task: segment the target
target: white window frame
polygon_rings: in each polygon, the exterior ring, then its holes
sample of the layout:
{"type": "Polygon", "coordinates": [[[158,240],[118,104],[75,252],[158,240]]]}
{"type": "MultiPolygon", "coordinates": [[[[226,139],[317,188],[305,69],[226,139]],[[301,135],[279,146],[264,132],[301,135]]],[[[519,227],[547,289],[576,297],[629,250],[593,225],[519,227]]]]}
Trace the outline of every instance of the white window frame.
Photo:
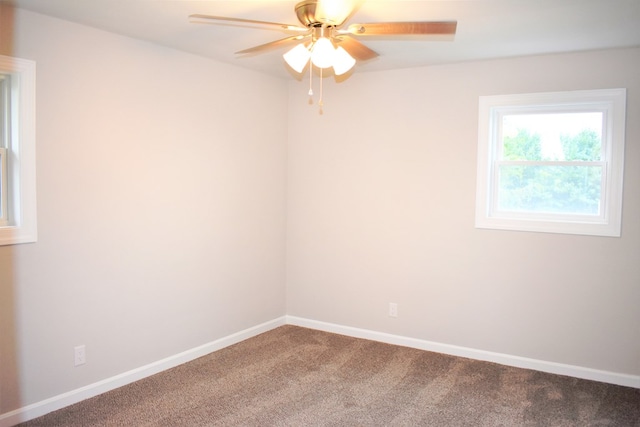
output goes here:
{"type": "Polygon", "coordinates": [[[479,102],[479,126],[475,228],[606,236],[619,237],[621,233],[626,105],[626,89],[592,90],[489,96],[481,96],[479,102]],[[500,211],[497,206],[498,191],[497,178],[497,166],[500,161],[498,148],[502,140],[502,120],[505,115],[516,114],[557,113],[560,112],[603,112],[602,145],[602,168],[601,207],[599,215],[577,215],[500,211]]]}
{"type": "Polygon", "coordinates": [[[9,84],[5,86],[5,99],[0,100],[3,104],[3,130],[0,136],[0,145],[3,149],[2,154],[3,192],[5,212],[0,226],[0,245],[6,245],[33,242],[37,241],[36,184],[35,119],[35,61],[0,55],[0,74],[8,77],[3,80],[9,84]]]}

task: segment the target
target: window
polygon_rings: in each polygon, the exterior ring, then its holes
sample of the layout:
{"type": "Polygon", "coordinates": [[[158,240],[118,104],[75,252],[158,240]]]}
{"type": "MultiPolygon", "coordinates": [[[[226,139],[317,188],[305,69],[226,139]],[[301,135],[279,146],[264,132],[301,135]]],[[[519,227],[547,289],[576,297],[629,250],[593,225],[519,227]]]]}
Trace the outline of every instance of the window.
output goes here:
{"type": "Polygon", "coordinates": [[[580,91],[480,97],[477,194],[476,205],[476,228],[483,228],[607,236],[620,236],[621,220],[626,90],[622,89],[580,91]]]}
{"type": "Polygon", "coordinates": [[[35,182],[35,62],[0,55],[0,245],[35,242],[37,237],[35,182]]]}

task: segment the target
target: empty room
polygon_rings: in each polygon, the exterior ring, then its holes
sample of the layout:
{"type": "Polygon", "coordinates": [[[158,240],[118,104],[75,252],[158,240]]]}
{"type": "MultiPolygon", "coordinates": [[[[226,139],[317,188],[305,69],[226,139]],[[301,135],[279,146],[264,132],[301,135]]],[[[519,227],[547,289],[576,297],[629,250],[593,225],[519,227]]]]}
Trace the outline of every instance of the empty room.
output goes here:
{"type": "Polygon", "coordinates": [[[243,1],[141,0],[0,0],[0,426],[178,425],[487,426],[640,426],[640,3],[636,0],[243,1]]]}

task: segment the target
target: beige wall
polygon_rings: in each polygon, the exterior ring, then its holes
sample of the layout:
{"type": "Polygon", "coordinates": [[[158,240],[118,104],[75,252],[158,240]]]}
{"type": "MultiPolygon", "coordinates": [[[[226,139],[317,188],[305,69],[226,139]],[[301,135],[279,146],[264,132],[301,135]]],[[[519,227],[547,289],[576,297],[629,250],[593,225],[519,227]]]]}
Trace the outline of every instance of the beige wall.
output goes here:
{"type": "Polygon", "coordinates": [[[1,43],[4,53],[37,61],[37,185],[39,240],[34,244],[0,247],[0,414],[104,379],[218,339],[285,314],[284,259],[285,168],[287,87],[284,81],[145,43],[27,12],[17,12],[12,43],[1,43]],[[88,362],[80,368],[73,368],[73,346],[86,344],[88,362]]]}
{"type": "Polygon", "coordinates": [[[361,73],[338,85],[325,82],[324,115],[307,105],[307,82],[290,82],[289,109],[287,267],[287,314],[294,316],[441,343],[636,376],[640,374],[640,130],[640,48],[467,63],[374,73],[361,73]],[[614,238],[474,229],[478,96],[485,95],[627,87],[627,136],[622,238],[614,238]],[[389,302],[398,303],[399,318],[387,317],[389,302]]]}

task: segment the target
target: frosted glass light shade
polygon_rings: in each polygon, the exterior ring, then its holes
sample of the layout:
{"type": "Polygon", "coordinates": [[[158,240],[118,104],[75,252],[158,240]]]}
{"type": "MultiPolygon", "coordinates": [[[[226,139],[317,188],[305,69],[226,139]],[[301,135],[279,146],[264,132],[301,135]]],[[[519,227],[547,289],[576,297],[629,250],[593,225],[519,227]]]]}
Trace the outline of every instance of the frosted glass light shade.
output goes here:
{"type": "Polygon", "coordinates": [[[294,70],[299,73],[304,69],[309,60],[311,56],[311,52],[302,43],[297,45],[293,48],[284,54],[283,57],[289,66],[294,70]]]}
{"type": "Polygon", "coordinates": [[[320,37],[315,43],[312,50],[311,56],[311,60],[314,65],[320,68],[327,68],[332,67],[334,59],[335,49],[333,45],[330,40],[324,37],[320,37]]]}
{"type": "Polygon", "coordinates": [[[345,73],[351,69],[355,65],[356,61],[346,50],[340,46],[335,50],[333,62],[333,67],[335,75],[341,75],[345,73]]]}

